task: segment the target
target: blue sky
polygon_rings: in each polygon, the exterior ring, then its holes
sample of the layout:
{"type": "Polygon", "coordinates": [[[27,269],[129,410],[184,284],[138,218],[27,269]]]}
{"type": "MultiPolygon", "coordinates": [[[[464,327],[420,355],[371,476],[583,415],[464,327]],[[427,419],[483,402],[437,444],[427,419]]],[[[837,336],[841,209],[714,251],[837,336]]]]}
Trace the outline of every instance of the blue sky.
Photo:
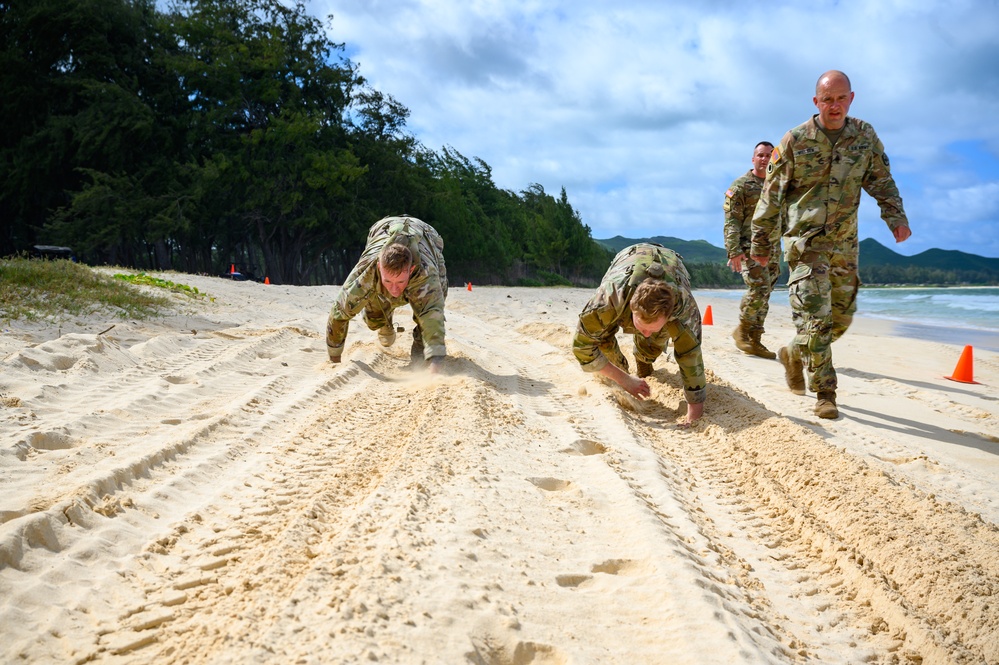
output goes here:
{"type": "Polygon", "coordinates": [[[749,169],[753,147],[760,139],[778,143],[785,132],[812,116],[815,79],[827,69],[841,69],[850,76],[856,96],[849,115],[871,122],[886,147],[913,231],[913,238],[896,246],[873,199],[863,194],[859,233],[908,256],[936,246],[999,258],[999,65],[999,0],[962,1],[862,0],[751,3],[738,1],[584,0],[307,0],[308,13],[321,18],[331,15],[330,37],[341,43],[372,87],[395,98],[411,111],[407,130],[430,150],[448,146],[491,165],[496,186],[519,192],[536,182],[556,197],[563,186],[594,238],[666,236],[703,240],[722,247],[722,199],[729,182],[749,169]]]}

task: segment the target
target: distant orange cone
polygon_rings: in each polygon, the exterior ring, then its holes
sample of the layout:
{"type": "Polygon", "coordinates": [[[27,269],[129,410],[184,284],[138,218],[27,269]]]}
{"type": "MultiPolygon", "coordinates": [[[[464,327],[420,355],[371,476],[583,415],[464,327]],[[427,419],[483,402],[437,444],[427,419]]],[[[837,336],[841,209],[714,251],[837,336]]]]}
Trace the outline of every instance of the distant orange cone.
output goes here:
{"type": "Polygon", "coordinates": [[[473,283],[469,282],[467,284],[467,289],[468,291],[472,291],[472,284],[473,283]]]}
{"type": "Polygon", "coordinates": [[[703,318],[703,325],[713,325],[713,318],[711,305],[707,305],[703,318]]]}
{"type": "Polygon", "coordinates": [[[230,270],[230,274],[234,274],[236,272],[235,269],[234,264],[231,264],[230,270]]]}
{"type": "Polygon", "coordinates": [[[270,283],[269,277],[267,276],[265,276],[264,284],[267,285],[271,284],[270,283]]]}
{"type": "Polygon", "coordinates": [[[964,383],[977,384],[980,383],[973,380],[973,350],[971,345],[966,345],[963,350],[952,376],[944,377],[950,380],[964,383]]]}

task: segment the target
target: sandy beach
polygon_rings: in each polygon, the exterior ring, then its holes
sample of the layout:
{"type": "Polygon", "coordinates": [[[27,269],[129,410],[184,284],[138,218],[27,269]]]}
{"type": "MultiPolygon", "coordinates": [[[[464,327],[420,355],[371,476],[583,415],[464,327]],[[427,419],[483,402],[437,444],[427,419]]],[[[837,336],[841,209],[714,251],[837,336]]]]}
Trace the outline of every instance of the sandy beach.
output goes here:
{"type": "MultiPolygon", "coordinates": [[[[657,360],[650,399],[642,403],[580,371],[569,346],[577,316],[590,290],[454,286],[447,300],[447,360],[440,376],[410,365],[408,333],[387,351],[358,318],[352,324],[342,365],[329,364],[322,334],[336,287],[291,287],[170,273],[163,277],[196,287],[213,300],[174,296],[178,314],[145,322],[95,316],[52,323],[7,323],[0,338],[0,663],[404,663],[497,665],[620,664],[866,663],[911,665],[999,663],[999,353],[974,349],[974,384],[950,381],[963,346],[899,337],[888,322],[860,318],[834,349],[841,418],[823,422],[812,415],[813,397],[788,392],[779,362],[744,356],[731,342],[739,302],[708,291],[695,292],[702,313],[711,305],[714,325],[705,325],[703,347],[709,382],[705,417],[689,430],[677,428],[686,408],[672,357],[657,360]]],[[[775,303],[763,341],[774,350],[791,335],[789,309],[775,303]]],[[[412,327],[408,308],[397,312],[396,323],[412,327]]]]}

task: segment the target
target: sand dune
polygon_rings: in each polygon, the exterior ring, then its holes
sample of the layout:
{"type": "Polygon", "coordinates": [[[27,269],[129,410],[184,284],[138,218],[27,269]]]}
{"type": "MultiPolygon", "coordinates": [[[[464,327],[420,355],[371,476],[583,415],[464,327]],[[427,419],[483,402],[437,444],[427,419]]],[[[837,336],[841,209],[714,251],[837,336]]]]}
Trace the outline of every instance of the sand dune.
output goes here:
{"type": "MultiPolygon", "coordinates": [[[[114,663],[464,663],[498,665],[585,663],[999,663],[999,360],[994,353],[975,351],[976,385],[948,381],[961,347],[894,337],[884,322],[860,320],[835,349],[842,418],[820,422],[811,412],[814,397],[788,393],[779,363],[744,356],[730,343],[737,303],[709,291],[696,293],[701,309],[712,304],[714,325],[705,327],[705,359],[710,381],[705,417],[688,431],[675,427],[686,410],[674,362],[661,358],[651,379],[652,398],[642,403],[580,371],[569,349],[571,331],[589,290],[479,287],[451,291],[447,309],[449,359],[437,377],[410,365],[407,343],[384,351],[359,320],[351,328],[343,365],[328,364],[322,334],[335,287],[286,287],[171,274],[215,298],[201,303],[178,297],[178,314],[146,323],[92,317],[46,325],[12,324],[0,341],[0,662],[114,663]]],[[[774,348],[790,335],[788,310],[776,304],[764,341],[774,348]]]]}

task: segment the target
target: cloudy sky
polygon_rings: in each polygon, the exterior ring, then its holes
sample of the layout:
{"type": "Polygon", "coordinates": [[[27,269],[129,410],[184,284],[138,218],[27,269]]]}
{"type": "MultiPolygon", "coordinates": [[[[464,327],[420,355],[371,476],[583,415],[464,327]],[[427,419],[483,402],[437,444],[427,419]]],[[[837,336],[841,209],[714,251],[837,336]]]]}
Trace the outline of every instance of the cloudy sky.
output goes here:
{"type": "Polygon", "coordinates": [[[703,240],[722,247],[722,199],[729,182],[749,169],[752,148],[760,139],[778,143],[785,132],[812,116],[815,79],[827,69],[843,69],[851,78],[856,95],[850,115],[872,123],[886,147],[914,234],[908,242],[896,246],[874,203],[865,193],[860,212],[860,233],[909,256],[936,246],[999,258],[999,37],[999,0],[829,0],[755,3],[730,0],[307,0],[308,13],[321,18],[333,15],[329,30],[375,89],[391,95],[411,111],[407,129],[426,147],[438,151],[445,145],[490,164],[497,187],[519,192],[536,182],[556,197],[563,186],[594,238],[668,236],[703,240]]]}

